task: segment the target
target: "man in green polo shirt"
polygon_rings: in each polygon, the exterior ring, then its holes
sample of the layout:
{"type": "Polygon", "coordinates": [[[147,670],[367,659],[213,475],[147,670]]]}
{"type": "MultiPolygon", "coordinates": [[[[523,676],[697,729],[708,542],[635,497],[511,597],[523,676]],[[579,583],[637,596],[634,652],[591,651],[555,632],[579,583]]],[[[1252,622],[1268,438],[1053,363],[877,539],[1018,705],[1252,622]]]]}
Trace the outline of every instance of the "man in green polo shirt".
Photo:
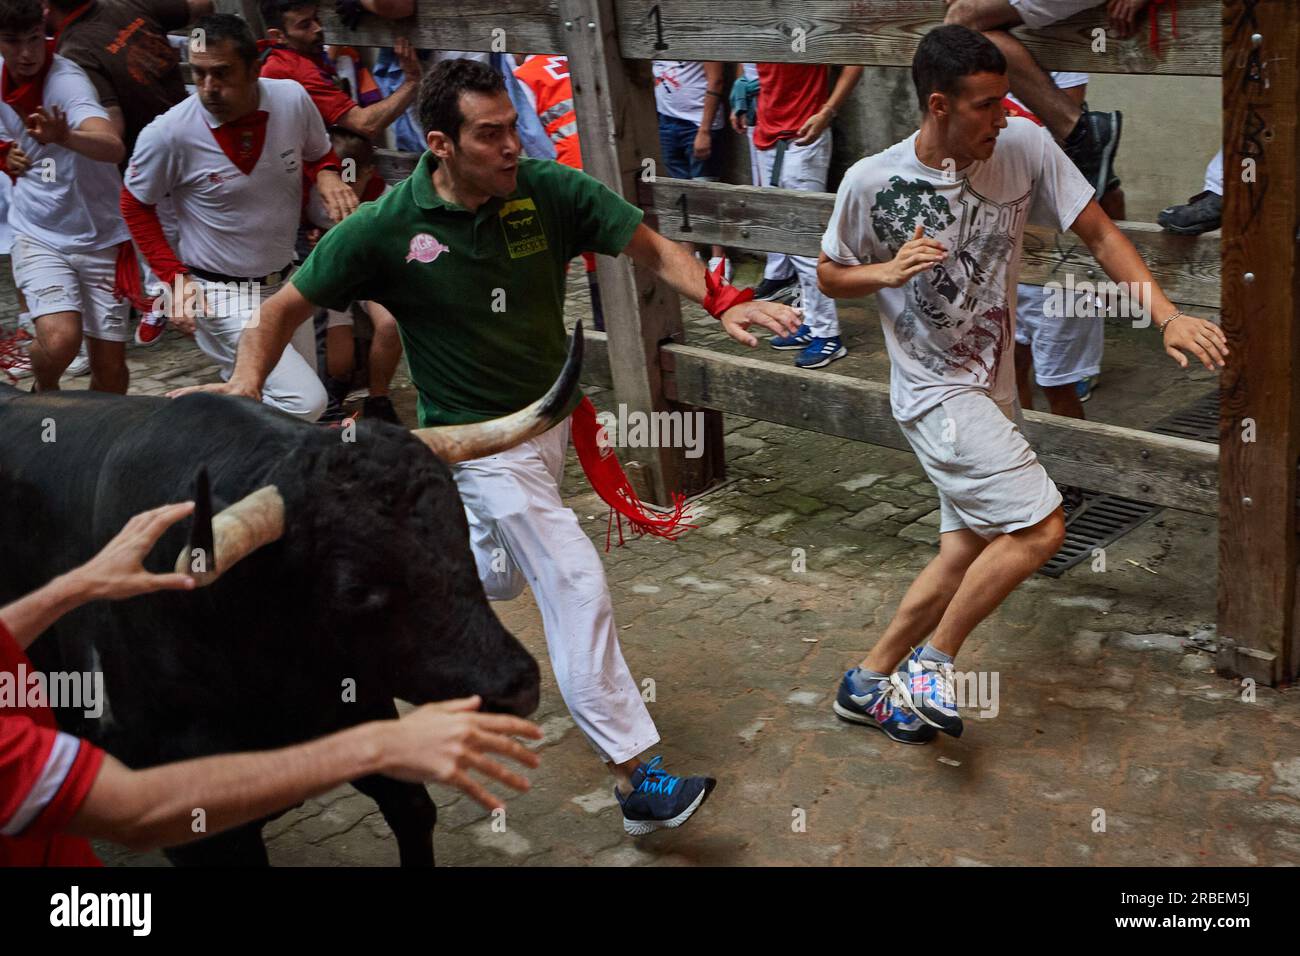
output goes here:
{"type": "MultiPolygon", "coordinates": [[[[474,60],[446,60],[424,77],[418,107],[429,148],[412,176],[329,231],[283,289],[261,306],[259,324],[244,331],[230,382],[204,389],[255,397],[295,328],[319,307],[338,308],[354,300],[376,300],[395,315],[418,392],[421,426],[479,422],[512,413],[542,396],[558,376],[567,350],[563,315],[566,263],[583,251],[629,256],[688,298],[705,304],[732,337],[753,347],[752,324],[782,335],[798,330],[799,310],[768,302],[735,302],[734,289],[709,290],[702,263],[640,222],[643,212],[588,175],[553,162],[521,158],[514,111],[499,74],[474,60]]],[[[661,770],[659,756],[643,764],[640,756],[660,739],[619,648],[608,588],[598,553],[558,493],[570,428],[568,421],[505,452],[453,465],[483,586],[490,599],[512,599],[529,583],[541,612],[557,685],[575,721],[613,774],[628,834],[681,825],[704,802],[714,785],[712,777],[676,777],[661,770]]]]}

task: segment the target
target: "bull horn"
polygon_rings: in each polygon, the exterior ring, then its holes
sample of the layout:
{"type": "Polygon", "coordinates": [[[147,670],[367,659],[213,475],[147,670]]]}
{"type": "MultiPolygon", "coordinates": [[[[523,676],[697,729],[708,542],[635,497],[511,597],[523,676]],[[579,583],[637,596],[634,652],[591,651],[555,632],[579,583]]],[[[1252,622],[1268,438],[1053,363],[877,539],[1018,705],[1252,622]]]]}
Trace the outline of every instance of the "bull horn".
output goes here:
{"type": "Polygon", "coordinates": [[[207,477],[204,469],[196,483],[196,492],[203,490],[202,498],[196,497],[195,520],[189,546],[180,552],[175,565],[175,571],[194,577],[198,586],[206,586],[216,581],[219,576],[255,550],[283,537],[285,509],[283,500],[275,485],[264,486],[229,506],[211,518],[211,499],[207,492],[207,477]],[[207,550],[202,546],[206,538],[207,550]]]}
{"type": "Polygon", "coordinates": [[[574,329],[565,363],[558,378],[545,395],[524,408],[507,416],[472,424],[432,427],[412,430],[412,434],[423,442],[446,463],[451,464],[498,453],[513,447],[548,430],[558,423],[578,385],[583,356],[583,339],[582,326],[580,321],[574,329]]]}

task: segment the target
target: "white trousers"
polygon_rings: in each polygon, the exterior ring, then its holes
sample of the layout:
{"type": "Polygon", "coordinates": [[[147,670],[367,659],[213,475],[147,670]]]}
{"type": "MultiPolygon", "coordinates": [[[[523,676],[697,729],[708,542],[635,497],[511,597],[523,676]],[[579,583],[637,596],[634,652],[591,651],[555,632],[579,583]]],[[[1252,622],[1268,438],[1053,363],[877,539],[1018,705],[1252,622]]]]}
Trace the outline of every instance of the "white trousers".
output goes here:
{"type": "MultiPolygon", "coordinates": [[[[798,304],[804,309],[804,320],[815,337],[830,337],[839,335],[839,320],[834,300],[824,295],[817,287],[817,258],[773,254],[768,257],[765,277],[776,278],[788,276],[791,268],[798,274],[800,288],[798,304]]],[[[828,128],[811,145],[799,146],[792,140],[787,142],[776,186],[780,188],[825,192],[832,149],[832,133],[828,128]]],[[[772,186],[772,174],[778,146],[757,150],[762,186],[772,186]]]]}
{"type": "Polygon", "coordinates": [[[1220,149],[1207,166],[1204,186],[1204,190],[1223,196],[1224,165],[1223,150],[1220,149]]]}
{"type": "MultiPolygon", "coordinates": [[[[197,317],[195,338],[199,348],[219,365],[221,378],[228,381],[233,372],[240,338],[244,329],[254,318],[256,308],[278,291],[281,285],[251,290],[246,294],[194,277],[205,290],[205,315],[197,317]]],[[[316,421],[324,411],[328,397],[316,373],[316,343],[313,323],[309,319],[296,328],[290,343],[263,385],[263,403],[310,422],[316,421]]]]}
{"type": "Polygon", "coordinates": [[[550,659],[561,694],[575,722],[604,762],[622,763],[658,743],[659,735],[621,652],[601,557],[582,529],[575,513],[564,505],[558,492],[571,425],[567,420],[542,435],[505,452],[453,466],[453,473],[464,505],[479,575],[490,600],[509,600],[519,595],[528,583],[541,612],[550,659]]]}

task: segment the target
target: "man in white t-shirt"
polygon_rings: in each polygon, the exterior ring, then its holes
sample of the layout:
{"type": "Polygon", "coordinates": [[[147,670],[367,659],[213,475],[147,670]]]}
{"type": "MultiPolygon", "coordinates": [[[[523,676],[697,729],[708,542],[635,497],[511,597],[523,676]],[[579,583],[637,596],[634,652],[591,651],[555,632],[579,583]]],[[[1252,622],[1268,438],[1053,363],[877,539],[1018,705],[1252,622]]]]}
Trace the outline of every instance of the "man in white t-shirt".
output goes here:
{"type": "MultiPolygon", "coordinates": [[[[205,49],[190,54],[197,92],[157,118],[140,133],[127,172],[120,203],[134,240],[165,287],[158,291],[173,326],[196,337],[200,349],[218,363],[223,379],[231,375],[242,329],[257,320],[261,300],[276,293],[292,271],[304,175],[315,184],[333,219],[340,220],[357,207],[357,198],[342,180],[321,116],[303,86],[294,80],[258,79],[257,45],[242,18],[218,13],[194,24],[206,39],[205,49]],[[179,236],[179,250],[171,249],[153,206],[170,194],[179,236]]],[[[309,422],[319,418],[326,404],[326,393],[316,374],[316,347],[312,323],[301,325],[272,373],[262,400],[309,422]]]]}
{"type": "Polygon", "coordinates": [[[823,241],[818,276],[826,293],[842,299],[877,294],[891,366],[891,405],[894,416],[940,494],[940,552],[913,582],[886,631],[865,659],[845,676],[833,708],[841,718],[877,728],[900,742],[925,743],[940,729],[957,737],[963,728],[955,702],[953,658],[971,631],[1019,584],[1054,554],[1065,537],[1060,495],[1022,434],[1012,357],[1016,287],[1024,229],[1028,221],[1077,234],[1113,281],[1139,283],[1141,300],[1169,355],[1186,368],[1186,350],[1210,369],[1223,365],[1227,342],[1218,326],[1178,311],[1155,282],[1138,253],[1095,202],[1092,188],[1046,131],[1024,118],[1005,118],[1006,60],[990,40],[962,26],[944,26],[929,32],[918,46],[912,69],[923,114],[921,129],[906,140],[857,163],[844,176],[823,241]]]}
{"type": "Polygon", "coordinates": [[[11,253],[15,281],[37,333],[29,352],[37,391],[56,390],[62,374],[77,356],[85,334],[93,389],[125,394],[129,378],[124,359],[129,303],[113,294],[119,249],[129,238],[114,201],[122,183],[117,168],[126,151],[82,68],[55,53],[45,37],[43,8],[39,0],[0,0],[0,136],[4,141],[5,168],[15,182],[7,219],[14,232],[11,253]]]}
{"type": "MultiPolygon", "coordinates": [[[[725,125],[726,109],[723,102],[724,72],[721,62],[654,60],[652,65],[661,154],[668,176],[678,179],[718,181],[721,164],[719,150],[720,132],[725,125]]],[[[725,258],[725,248],[713,244],[708,267],[712,272],[725,258]]],[[[731,264],[727,260],[724,270],[725,279],[729,282],[732,276],[731,264]]],[[[689,249],[694,250],[695,243],[686,243],[689,249]]]]}

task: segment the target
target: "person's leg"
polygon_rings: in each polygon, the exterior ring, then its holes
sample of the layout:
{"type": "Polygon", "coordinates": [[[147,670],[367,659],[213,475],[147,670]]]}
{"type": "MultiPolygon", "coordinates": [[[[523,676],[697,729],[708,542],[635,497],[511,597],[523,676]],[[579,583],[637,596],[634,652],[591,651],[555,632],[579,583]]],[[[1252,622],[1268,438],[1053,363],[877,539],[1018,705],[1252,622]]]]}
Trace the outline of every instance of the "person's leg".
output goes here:
{"type": "Polygon", "coordinates": [[[346,322],[336,321],[331,318],[326,329],[326,358],[327,374],[332,378],[342,380],[351,378],[355,360],[354,326],[350,321],[346,322]]]}
{"type": "MultiPolygon", "coordinates": [[[[796,274],[790,256],[784,253],[771,252],[767,254],[764,272],[764,282],[776,285],[784,285],[796,274]]],[[[771,175],[775,160],[776,146],[760,149],[754,146],[754,160],[758,175],[756,185],[767,187],[771,185],[771,175]]]]}
{"type": "Polygon", "coordinates": [[[91,377],[89,386],[91,390],[126,395],[129,385],[129,371],[125,362],[125,341],[104,341],[88,334],[85,337],[90,363],[91,377]]]}
{"type": "MultiPolygon", "coordinates": [[[[804,368],[822,368],[848,353],[839,340],[840,329],[836,302],[819,289],[817,277],[817,259],[792,255],[791,260],[799,279],[799,299],[797,303],[803,310],[803,319],[814,339],[796,358],[796,364],[804,368]]],[[[829,128],[814,142],[805,146],[790,145],[784,158],[782,181],[784,188],[816,192],[825,192],[832,148],[832,135],[829,128]]]]}
{"type": "Polygon", "coordinates": [[[28,348],[37,392],[58,390],[61,376],[78,353],[81,345],[82,337],[80,313],[66,311],[37,316],[33,319],[36,331],[35,339],[28,348]]]}
{"type": "Polygon", "coordinates": [[[1083,114],[1081,106],[1056,86],[1050,75],[1037,62],[1025,46],[1010,33],[1002,30],[990,30],[984,35],[1000,49],[1007,61],[1007,74],[1012,93],[1036,115],[1059,142],[1064,142],[1075,128],[1083,114]]]}
{"type": "Polygon", "coordinates": [[[125,343],[131,337],[129,301],[117,298],[112,291],[116,280],[117,246],[98,251],[69,257],[79,277],[81,299],[83,303],[83,336],[87,349],[91,374],[90,389],[126,395],[130,378],[125,359],[125,343]]]}
{"type": "Polygon", "coordinates": [[[1029,344],[1021,343],[1018,338],[1015,345],[1014,356],[1018,399],[1022,408],[1033,410],[1033,389],[1034,385],[1031,374],[1033,369],[1032,350],[1029,344]]]}
{"type": "Polygon", "coordinates": [[[1033,526],[1001,535],[986,546],[966,570],[956,591],[936,625],[930,647],[954,658],[972,630],[1001,604],[1014,588],[1036,571],[1057,552],[1065,538],[1064,512],[1059,508],[1033,526]]]}
{"type": "Polygon", "coordinates": [[[369,389],[371,397],[388,396],[391,381],[402,356],[402,345],[395,318],[390,311],[375,302],[369,302],[365,306],[373,324],[373,334],[369,356],[369,389]]]}
{"type": "Polygon", "coordinates": [[[986,540],[968,529],[959,529],[940,534],[940,553],[927,564],[910,586],[884,633],[859,666],[864,670],[884,675],[889,674],[912,649],[921,645],[939,623],[958,590],[968,569],[989,544],[986,540]]]}
{"type": "Polygon", "coordinates": [[[1221,147],[1207,166],[1204,185],[1204,191],[1212,193],[1221,197],[1223,194],[1224,164],[1223,151],[1221,147]]]}

